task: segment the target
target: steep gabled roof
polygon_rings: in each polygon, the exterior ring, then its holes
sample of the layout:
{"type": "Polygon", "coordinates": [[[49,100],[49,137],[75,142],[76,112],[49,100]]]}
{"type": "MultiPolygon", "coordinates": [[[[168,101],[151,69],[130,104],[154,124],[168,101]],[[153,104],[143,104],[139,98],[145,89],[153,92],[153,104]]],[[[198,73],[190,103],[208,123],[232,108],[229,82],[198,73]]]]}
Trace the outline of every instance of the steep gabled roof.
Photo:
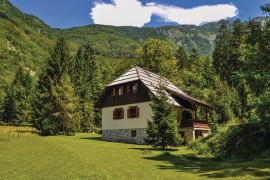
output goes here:
{"type": "Polygon", "coordinates": [[[211,106],[190,96],[189,96],[181,90],[168,80],[167,79],[156,74],[136,66],[125,73],[116,79],[106,86],[107,87],[115,86],[118,85],[139,80],[149,89],[149,91],[155,95],[157,95],[157,89],[161,83],[163,87],[164,86],[167,91],[168,98],[170,103],[176,106],[178,106],[182,107],[182,105],[173,98],[170,94],[174,94],[175,95],[191,102],[202,106],[211,107],[211,106]]]}

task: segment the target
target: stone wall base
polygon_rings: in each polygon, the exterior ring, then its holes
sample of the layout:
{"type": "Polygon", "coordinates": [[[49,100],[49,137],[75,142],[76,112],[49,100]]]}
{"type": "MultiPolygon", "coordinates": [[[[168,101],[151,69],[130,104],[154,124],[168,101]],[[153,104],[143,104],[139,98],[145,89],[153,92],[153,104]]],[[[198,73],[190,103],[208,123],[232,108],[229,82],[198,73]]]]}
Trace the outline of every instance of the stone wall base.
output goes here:
{"type": "Polygon", "coordinates": [[[102,130],[102,139],[106,141],[121,142],[131,143],[138,144],[145,144],[144,139],[147,135],[146,130],[145,128],[134,128],[134,129],[120,129],[106,130],[102,130]],[[134,131],[135,130],[136,132],[136,137],[132,137],[132,130],[134,131]]]}

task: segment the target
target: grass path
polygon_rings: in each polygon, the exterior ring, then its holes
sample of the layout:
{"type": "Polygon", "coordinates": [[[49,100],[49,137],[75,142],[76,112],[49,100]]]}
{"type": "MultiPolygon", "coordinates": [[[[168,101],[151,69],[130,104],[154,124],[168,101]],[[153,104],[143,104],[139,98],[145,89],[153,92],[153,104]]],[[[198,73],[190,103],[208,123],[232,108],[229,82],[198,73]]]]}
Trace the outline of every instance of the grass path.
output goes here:
{"type": "Polygon", "coordinates": [[[73,137],[60,136],[50,137],[38,137],[40,136],[13,138],[9,141],[0,141],[0,179],[141,179],[203,179],[212,178],[245,179],[266,179],[270,177],[270,160],[238,160],[221,162],[208,158],[195,158],[191,151],[187,150],[183,147],[179,148],[179,151],[170,151],[170,153],[164,154],[160,151],[144,150],[150,148],[147,146],[126,144],[101,141],[99,135],[89,134],[78,134],[73,137]]]}

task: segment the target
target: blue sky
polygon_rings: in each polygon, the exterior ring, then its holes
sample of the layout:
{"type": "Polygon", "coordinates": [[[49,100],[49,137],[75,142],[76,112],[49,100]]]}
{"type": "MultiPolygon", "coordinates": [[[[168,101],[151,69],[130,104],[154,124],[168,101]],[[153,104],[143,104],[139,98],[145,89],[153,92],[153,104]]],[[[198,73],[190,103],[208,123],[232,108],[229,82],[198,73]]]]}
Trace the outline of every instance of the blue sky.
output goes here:
{"type": "Polygon", "coordinates": [[[57,28],[67,28],[92,24],[105,24],[119,26],[135,26],[139,27],[148,26],[152,27],[165,25],[192,24],[199,25],[208,22],[217,21],[224,18],[227,19],[234,19],[238,17],[242,20],[245,21],[251,18],[264,15],[260,10],[260,6],[270,1],[268,0],[233,0],[229,1],[225,0],[168,0],[164,1],[158,0],[153,1],[149,0],[11,0],[9,1],[22,11],[36,16],[52,27],[57,28]]]}

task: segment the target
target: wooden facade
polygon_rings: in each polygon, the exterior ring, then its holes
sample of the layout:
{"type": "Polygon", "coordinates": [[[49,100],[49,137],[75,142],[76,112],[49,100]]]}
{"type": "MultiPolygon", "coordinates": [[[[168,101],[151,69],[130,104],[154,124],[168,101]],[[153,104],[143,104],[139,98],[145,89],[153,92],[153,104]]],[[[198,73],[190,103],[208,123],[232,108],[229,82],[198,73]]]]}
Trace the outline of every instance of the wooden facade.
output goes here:
{"type": "Polygon", "coordinates": [[[151,101],[149,90],[139,81],[135,81],[133,82],[127,83],[110,87],[107,87],[107,89],[104,95],[104,98],[102,99],[100,105],[98,106],[102,108],[106,107],[110,107],[128,104],[132,104],[136,103],[145,102],[151,101]],[[132,83],[137,83],[138,88],[137,92],[132,93],[128,93],[128,89],[130,84],[134,84],[132,83]],[[119,87],[119,86],[123,88],[123,93],[122,95],[118,95],[116,96],[114,92],[114,87],[119,87]]]}

